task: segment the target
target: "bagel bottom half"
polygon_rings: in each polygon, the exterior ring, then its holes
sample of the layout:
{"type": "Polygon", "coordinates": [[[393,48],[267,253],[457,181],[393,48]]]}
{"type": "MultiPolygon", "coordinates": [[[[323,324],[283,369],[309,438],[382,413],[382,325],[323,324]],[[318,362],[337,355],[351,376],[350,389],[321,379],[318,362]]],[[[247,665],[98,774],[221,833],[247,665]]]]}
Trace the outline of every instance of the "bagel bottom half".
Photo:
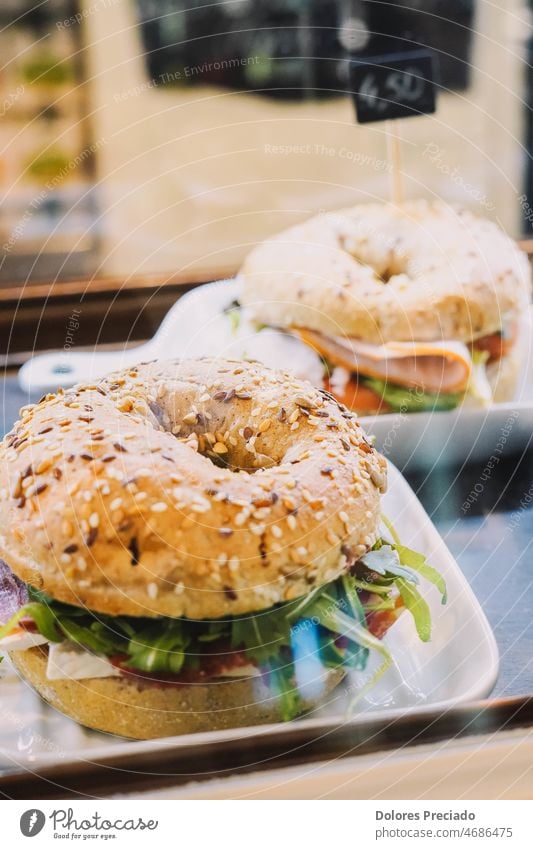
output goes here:
{"type": "MultiPolygon", "coordinates": [[[[207,683],[173,686],[163,686],[128,677],[49,680],[46,675],[48,652],[48,646],[37,646],[26,650],[10,653],[10,659],[17,670],[51,706],[86,727],[134,739],[148,739],[206,731],[220,730],[282,721],[279,700],[259,677],[232,679],[221,679],[207,683]]],[[[345,674],[343,669],[326,669],[315,699],[301,699],[302,712],[312,709],[341,682],[345,674]]]]}

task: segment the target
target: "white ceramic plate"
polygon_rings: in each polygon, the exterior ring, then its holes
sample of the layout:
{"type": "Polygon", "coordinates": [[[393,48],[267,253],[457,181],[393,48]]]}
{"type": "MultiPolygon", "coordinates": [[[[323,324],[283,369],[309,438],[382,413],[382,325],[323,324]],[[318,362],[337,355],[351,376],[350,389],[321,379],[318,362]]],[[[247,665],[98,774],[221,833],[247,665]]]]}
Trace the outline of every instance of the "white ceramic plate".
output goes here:
{"type": "MultiPolygon", "coordinates": [[[[390,487],[383,500],[384,512],[400,531],[404,544],[424,553],[445,578],[448,588],[448,603],[442,606],[438,591],[424,582],[423,589],[432,612],[433,632],[431,641],[424,644],[419,641],[409,614],[403,614],[385,637],[396,663],[361,703],[351,721],[360,726],[381,719],[386,722],[405,712],[431,709],[442,711],[453,705],[485,697],[491,690],[498,674],[498,654],[495,640],[487,621],[465,578],[411,489],[397,470],[390,465],[389,475],[390,487]]],[[[0,681],[0,774],[16,768],[38,771],[40,767],[76,760],[85,762],[102,757],[149,751],[168,746],[208,745],[218,740],[260,735],[274,727],[281,734],[293,724],[214,732],[156,741],[132,742],[84,729],[44,704],[25,683],[8,671],[0,681]]],[[[358,683],[354,674],[334,692],[328,703],[307,717],[294,721],[320,733],[346,722],[347,687],[353,692],[358,683]]]]}

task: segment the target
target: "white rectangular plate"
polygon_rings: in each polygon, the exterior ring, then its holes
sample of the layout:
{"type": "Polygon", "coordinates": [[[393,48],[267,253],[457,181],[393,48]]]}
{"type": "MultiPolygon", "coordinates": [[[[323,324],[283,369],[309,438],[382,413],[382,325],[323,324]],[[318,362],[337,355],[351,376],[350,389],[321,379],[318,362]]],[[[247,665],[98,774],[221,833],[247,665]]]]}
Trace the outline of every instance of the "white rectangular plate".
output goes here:
{"type": "MultiPolygon", "coordinates": [[[[389,489],[383,499],[383,510],[399,531],[404,544],[424,553],[445,578],[448,589],[448,604],[442,605],[437,591],[425,581],[422,589],[431,609],[433,624],[432,640],[424,644],[419,641],[409,614],[404,613],[385,638],[394,656],[395,665],[361,703],[350,720],[360,726],[381,719],[386,722],[407,711],[444,710],[451,706],[484,697],[491,691],[498,673],[498,654],[495,640],[487,621],[465,578],[412,490],[394,466],[389,466],[389,489]]],[[[192,735],[155,741],[133,742],[86,730],[49,707],[36,696],[29,686],[7,670],[0,682],[0,774],[18,768],[35,771],[42,767],[75,760],[84,762],[101,757],[153,750],[170,745],[208,744],[219,740],[261,734],[265,727],[192,735]]],[[[351,675],[345,684],[339,687],[327,705],[297,722],[318,730],[336,727],[346,722],[347,687],[353,693],[357,686],[355,675],[351,675]]],[[[279,730],[280,735],[293,724],[267,727],[279,730]]]]}

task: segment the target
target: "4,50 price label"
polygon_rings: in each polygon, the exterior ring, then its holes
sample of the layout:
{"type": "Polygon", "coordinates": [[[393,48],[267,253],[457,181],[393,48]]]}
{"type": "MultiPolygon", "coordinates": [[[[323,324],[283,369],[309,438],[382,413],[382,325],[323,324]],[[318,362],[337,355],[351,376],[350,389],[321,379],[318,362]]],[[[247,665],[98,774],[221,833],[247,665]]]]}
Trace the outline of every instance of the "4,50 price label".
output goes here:
{"type": "Polygon", "coordinates": [[[400,53],[393,53],[377,57],[369,57],[359,60],[352,60],[350,67],[350,77],[358,123],[364,123],[434,113],[436,108],[435,85],[432,53],[424,48],[400,53]]]}

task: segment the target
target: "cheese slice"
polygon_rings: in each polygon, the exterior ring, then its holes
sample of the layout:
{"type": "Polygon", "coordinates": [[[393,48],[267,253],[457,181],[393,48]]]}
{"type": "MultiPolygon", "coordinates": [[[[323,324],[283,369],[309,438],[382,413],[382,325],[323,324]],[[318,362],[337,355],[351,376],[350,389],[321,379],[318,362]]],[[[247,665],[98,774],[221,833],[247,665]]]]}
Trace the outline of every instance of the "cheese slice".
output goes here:
{"type": "Polygon", "coordinates": [[[383,345],[376,345],[352,338],[329,337],[315,331],[299,328],[291,328],[300,338],[333,363],[359,374],[400,385],[419,388],[424,392],[452,394],[467,390],[472,370],[472,361],[469,349],[464,343],[455,341],[417,342],[390,342],[383,345]]]}
{"type": "Polygon", "coordinates": [[[22,628],[18,628],[11,633],[0,640],[0,651],[13,652],[26,650],[35,646],[41,645],[49,641],[38,632],[31,632],[22,628]]]}
{"type": "Polygon", "coordinates": [[[241,678],[256,677],[261,675],[260,670],[252,664],[243,665],[243,666],[226,669],[215,677],[222,678],[226,678],[230,679],[235,678],[241,678]]]}
{"type": "Polygon", "coordinates": [[[47,673],[48,680],[61,680],[65,679],[78,680],[89,678],[102,678],[119,676],[120,672],[104,657],[92,654],[74,643],[67,641],[59,643],[50,643],[48,656],[47,673]]]}
{"type": "MultiPolygon", "coordinates": [[[[121,671],[111,664],[107,658],[92,654],[84,649],[69,641],[58,643],[50,643],[47,668],[47,679],[52,680],[79,680],[89,678],[117,677],[121,675],[121,671]]],[[[251,664],[226,670],[216,677],[229,679],[261,675],[259,671],[254,665],[251,664]]]]}

